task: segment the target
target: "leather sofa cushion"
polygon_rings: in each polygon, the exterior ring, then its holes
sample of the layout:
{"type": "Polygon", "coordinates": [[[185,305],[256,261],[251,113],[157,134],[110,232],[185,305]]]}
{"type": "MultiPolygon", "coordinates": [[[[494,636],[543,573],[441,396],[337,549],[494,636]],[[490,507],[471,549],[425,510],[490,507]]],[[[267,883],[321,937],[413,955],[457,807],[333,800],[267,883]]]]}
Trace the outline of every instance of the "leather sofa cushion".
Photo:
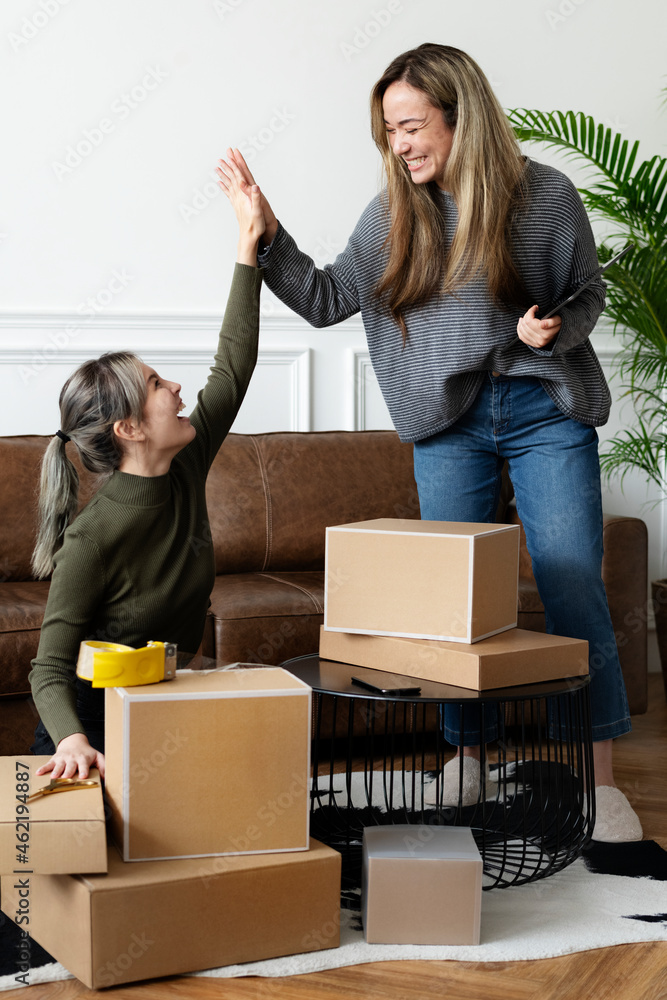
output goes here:
{"type": "Polygon", "coordinates": [[[328,526],[381,517],[419,518],[419,500],[412,470],[412,445],[402,445],[394,431],[349,432],[334,431],[313,433],[277,433],[248,436],[229,434],[214,462],[207,483],[208,506],[218,574],[271,571],[320,570],[324,568],[325,530],[328,526]]]}
{"type": "Polygon", "coordinates": [[[0,575],[3,580],[29,580],[31,576],[30,565],[36,529],[36,505],[38,492],[40,463],[48,438],[35,436],[0,437],[0,466],[2,473],[0,480],[0,506],[2,513],[0,520],[0,575]],[[34,504],[30,504],[30,498],[34,498],[34,504]]]}
{"type": "Polygon", "coordinates": [[[211,597],[210,612],[222,620],[249,618],[256,619],[259,611],[264,618],[287,615],[324,614],[324,573],[320,571],[298,572],[276,572],[228,574],[217,577],[211,597]]]}
{"type": "MultiPolygon", "coordinates": [[[[41,461],[43,454],[52,438],[48,436],[25,435],[0,437],[0,509],[2,513],[0,520],[0,580],[28,581],[32,578],[30,566],[37,524],[37,505],[41,461]]],[[[76,467],[80,480],[80,505],[85,504],[94,491],[97,478],[81,466],[75,447],[70,445],[67,452],[76,467]]]]}
{"type": "Polygon", "coordinates": [[[26,695],[30,693],[28,678],[30,662],[36,655],[49,585],[48,582],[8,582],[0,583],[0,665],[0,695],[26,695]]]}
{"type": "Polygon", "coordinates": [[[49,587],[49,581],[8,581],[0,583],[0,634],[17,631],[41,628],[49,587]]]}
{"type": "Polygon", "coordinates": [[[0,756],[21,756],[29,753],[34,737],[34,733],[39,717],[32,698],[28,697],[16,698],[0,697],[0,756]]]}
{"type": "Polygon", "coordinates": [[[212,593],[209,613],[214,619],[215,646],[218,663],[253,662],[276,665],[288,658],[317,650],[319,646],[319,629],[323,619],[324,573],[319,571],[306,572],[245,573],[218,576],[212,593]]]}

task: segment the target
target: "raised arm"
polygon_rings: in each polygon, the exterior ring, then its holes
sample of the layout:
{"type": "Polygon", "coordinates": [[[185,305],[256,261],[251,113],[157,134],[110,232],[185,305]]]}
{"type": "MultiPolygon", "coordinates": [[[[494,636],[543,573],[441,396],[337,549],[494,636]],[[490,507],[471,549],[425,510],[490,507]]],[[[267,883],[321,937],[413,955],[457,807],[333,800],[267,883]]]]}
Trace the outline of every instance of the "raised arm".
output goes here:
{"type": "MultiPolygon", "coordinates": [[[[267,199],[262,194],[260,202],[266,227],[260,246],[259,259],[267,285],[281,301],[315,327],[324,327],[341,322],[359,311],[360,303],[356,264],[351,241],[346,249],[339,255],[334,264],[319,270],[311,257],[299,250],[297,244],[278,221],[267,199]]],[[[228,149],[227,160],[221,160],[218,171],[223,189],[235,182],[249,193],[256,183],[240,151],[228,149]]]]}
{"type": "Polygon", "coordinates": [[[265,226],[261,205],[261,194],[257,186],[247,187],[237,173],[228,183],[225,192],[235,212],[239,228],[237,260],[213,365],[205,387],[199,392],[196,406],[191,415],[191,421],[197,432],[195,439],[179,456],[182,461],[191,463],[199,473],[206,473],[238,414],[256,364],[259,328],[259,301],[263,274],[257,265],[258,242],[265,226]]]}

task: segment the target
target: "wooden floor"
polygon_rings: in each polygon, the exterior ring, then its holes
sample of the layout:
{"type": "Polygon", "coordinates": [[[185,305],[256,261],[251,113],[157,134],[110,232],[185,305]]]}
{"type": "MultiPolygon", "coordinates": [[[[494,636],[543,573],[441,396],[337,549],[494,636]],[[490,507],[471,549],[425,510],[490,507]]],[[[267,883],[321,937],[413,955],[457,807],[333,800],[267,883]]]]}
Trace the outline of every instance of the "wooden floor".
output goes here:
{"type": "MultiPolygon", "coordinates": [[[[434,962],[402,962],[378,963],[274,980],[251,978],[229,980],[173,978],[105,990],[110,1000],[166,1000],[180,998],[199,1000],[256,1000],[330,1000],[341,997],[369,1000],[441,998],[448,1000],[482,1000],[497,996],[505,1000],[667,1000],[667,941],[582,952],[557,959],[508,963],[434,962]]],[[[634,731],[616,743],[615,767],[617,782],[634,806],[643,823],[645,836],[667,848],[667,703],[660,674],[650,674],[649,712],[633,719],[634,731]]],[[[84,1000],[105,995],[88,989],[76,980],[3,992],[2,1000],[21,997],[25,1000],[84,1000]]]]}

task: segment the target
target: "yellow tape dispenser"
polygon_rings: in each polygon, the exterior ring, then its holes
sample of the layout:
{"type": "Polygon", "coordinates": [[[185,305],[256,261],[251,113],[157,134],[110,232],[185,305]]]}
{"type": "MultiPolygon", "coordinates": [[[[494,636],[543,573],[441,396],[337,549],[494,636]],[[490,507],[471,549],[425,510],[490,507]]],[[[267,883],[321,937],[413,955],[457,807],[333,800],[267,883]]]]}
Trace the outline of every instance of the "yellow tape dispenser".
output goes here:
{"type": "Polygon", "coordinates": [[[135,686],[173,679],[176,673],[177,653],[177,644],[149,641],[145,647],[138,649],[125,645],[100,641],[83,641],[80,647],[76,673],[81,678],[92,682],[93,688],[135,686]]]}

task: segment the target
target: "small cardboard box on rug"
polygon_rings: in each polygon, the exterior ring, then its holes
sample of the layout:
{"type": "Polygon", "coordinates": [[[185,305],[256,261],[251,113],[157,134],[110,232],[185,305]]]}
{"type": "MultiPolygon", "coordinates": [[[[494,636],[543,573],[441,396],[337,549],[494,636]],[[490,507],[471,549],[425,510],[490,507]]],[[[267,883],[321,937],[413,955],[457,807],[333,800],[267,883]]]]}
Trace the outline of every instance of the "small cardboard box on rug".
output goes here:
{"type": "Polygon", "coordinates": [[[50,783],[51,775],[36,776],[35,771],[50,759],[50,755],[34,756],[28,754],[21,757],[0,756],[0,875],[22,871],[47,874],[106,872],[107,850],[102,790],[97,770],[91,770],[90,779],[98,783],[92,787],[78,787],[51,793],[29,801],[29,797],[50,783]]]}
{"type": "Polygon", "coordinates": [[[327,528],[324,626],[326,630],[457,641],[472,643],[517,625],[519,540],[519,525],[463,523],[383,518],[327,528]]]}
{"type": "Polygon", "coordinates": [[[311,705],[311,687],[281,668],[246,668],[208,671],[179,670],[169,683],[106,689],[106,791],[111,809],[113,834],[125,862],[214,855],[307,850],[309,840],[311,705]]]}
{"type": "MultiPolygon", "coordinates": [[[[29,876],[29,934],[70,972],[92,989],[280,956],[339,946],[341,855],[313,839],[305,852],[123,864],[113,846],[109,851],[107,876],[29,876]]],[[[3,911],[12,917],[19,907],[18,876],[2,877],[1,894],[3,911]]]]}
{"type": "Polygon", "coordinates": [[[488,690],[589,674],[587,641],[519,629],[512,629],[472,644],[453,642],[332,632],[321,629],[319,654],[321,658],[475,690],[488,690]]]}
{"type": "Polygon", "coordinates": [[[404,825],[368,827],[364,830],[362,880],[362,918],[366,942],[379,944],[476,945],[480,942],[482,860],[470,828],[404,825]]]}

